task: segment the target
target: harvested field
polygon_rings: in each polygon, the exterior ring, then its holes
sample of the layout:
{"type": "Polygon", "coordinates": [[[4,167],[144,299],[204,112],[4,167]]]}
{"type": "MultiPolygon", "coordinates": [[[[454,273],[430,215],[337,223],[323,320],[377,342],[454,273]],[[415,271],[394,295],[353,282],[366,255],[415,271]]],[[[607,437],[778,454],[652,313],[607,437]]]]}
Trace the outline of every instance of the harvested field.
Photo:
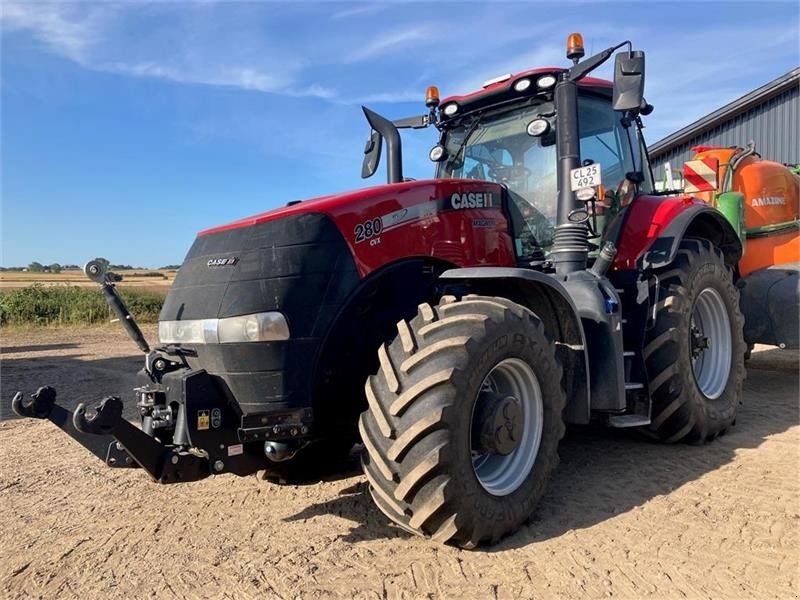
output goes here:
{"type": "MultiPolygon", "coordinates": [[[[796,598],[800,592],[800,444],[797,352],[762,350],[749,362],[744,401],[736,426],[722,438],[704,447],[658,445],[639,441],[618,431],[587,429],[571,431],[561,445],[561,464],[530,525],[494,548],[466,551],[442,547],[394,528],[372,505],[355,461],[344,471],[308,485],[280,485],[258,478],[227,475],[188,484],[157,486],[136,470],[110,470],[48,423],[17,419],[0,421],[0,597],[118,598],[351,598],[796,598]]],[[[131,397],[132,376],[142,360],[117,326],[83,329],[22,329],[2,331],[2,398],[0,418],[9,419],[8,400],[17,388],[29,391],[44,383],[54,385],[65,404],[96,400],[111,393],[131,397]]],[[[154,327],[145,330],[152,340],[154,327]]]]}
{"type": "MultiPolygon", "coordinates": [[[[38,283],[46,286],[73,285],[83,287],[96,287],[97,285],[88,279],[81,270],[66,270],[59,273],[49,273],[6,271],[0,272],[0,291],[22,288],[38,283]]],[[[166,294],[176,275],[176,271],[164,270],[141,270],[135,269],[115,271],[123,276],[123,280],[115,285],[122,287],[132,287],[157,291],[161,291],[166,294]],[[159,276],[147,275],[158,272],[159,276]]]]}

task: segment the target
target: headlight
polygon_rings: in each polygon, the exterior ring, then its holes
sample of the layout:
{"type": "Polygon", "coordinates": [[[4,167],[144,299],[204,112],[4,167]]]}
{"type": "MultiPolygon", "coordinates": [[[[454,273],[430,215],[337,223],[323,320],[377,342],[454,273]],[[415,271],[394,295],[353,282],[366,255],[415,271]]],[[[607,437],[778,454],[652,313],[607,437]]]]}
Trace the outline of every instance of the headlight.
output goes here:
{"type": "Polygon", "coordinates": [[[290,336],[287,322],[282,314],[277,312],[268,312],[220,319],[218,326],[218,338],[220,343],[237,342],[249,342],[266,341],[287,340],[290,336]]]}
{"type": "Polygon", "coordinates": [[[266,312],[261,313],[216,319],[205,319],[174,321],[159,321],[159,341],[164,344],[200,344],[278,341],[290,339],[290,332],[284,315],[278,312],[266,312]]]}
{"type": "Polygon", "coordinates": [[[188,343],[192,344],[201,343],[205,343],[204,324],[204,320],[188,320],[184,321],[160,321],[158,335],[160,343],[188,343]]]}

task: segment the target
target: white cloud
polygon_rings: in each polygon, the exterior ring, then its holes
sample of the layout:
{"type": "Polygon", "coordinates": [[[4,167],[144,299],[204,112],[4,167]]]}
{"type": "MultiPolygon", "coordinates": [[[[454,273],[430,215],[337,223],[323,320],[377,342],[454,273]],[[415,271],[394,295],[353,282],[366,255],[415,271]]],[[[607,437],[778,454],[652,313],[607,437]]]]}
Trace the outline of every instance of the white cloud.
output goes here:
{"type": "Polygon", "coordinates": [[[347,98],[341,98],[339,103],[346,104],[392,103],[403,103],[416,101],[421,102],[424,97],[424,91],[416,90],[393,92],[385,92],[369,94],[357,97],[347,98]]]}
{"type": "Polygon", "coordinates": [[[377,3],[367,4],[357,5],[350,8],[339,11],[331,15],[332,20],[353,18],[354,17],[362,17],[380,12],[386,8],[386,5],[382,5],[377,3]]]}
{"type": "MultiPolygon", "coordinates": [[[[565,64],[561,33],[577,29],[586,32],[587,54],[626,37],[648,52],[648,97],[662,114],[670,113],[669,123],[674,123],[682,111],[688,120],[699,115],[691,93],[715,90],[735,91],[769,69],[773,52],[796,48],[797,23],[758,25],[758,35],[753,37],[751,24],[726,24],[700,31],[682,30],[676,39],[678,24],[667,23],[655,36],[654,28],[640,22],[632,26],[603,21],[586,14],[568,18],[541,3],[491,5],[475,3],[450,12],[447,23],[423,20],[433,13],[410,14],[408,7],[392,4],[337,5],[338,13],[299,3],[124,3],[57,4],[5,2],[2,6],[3,30],[27,32],[53,52],[89,69],[134,77],[145,77],[178,83],[217,86],[288,96],[318,98],[334,104],[379,103],[386,104],[415,102],[421,98],[426,85],[438,84],[444,96],[478,90],[484,81],[503,73],[518,72],[534,67],[565,64]],[[729,44],[730,40],[746,40],[742,44],[729,44]],[[670,102],[669,109],[658,106],[670,102]]],[[[610,76],[610,63],[598,72],[610,76]]]]}
{"type": "Polygon", "coordinates": [[[386,54],[390,52],[396,52],[405,47],[418,47],[432,43],[436,39],[434,28],[429,25],[419,25],[390,32],[378,32],[371,41],[345,57],[345,62],[356,62],[369,60],[386,54]]]}
{"type": "Polygon", "coordinates": [[[215,48],[189,47],[180,52],[159,52],[159,48],[149,48],[126,45],[114,39],[115,28],[123,30],[127,12],[136,5],[91,5],[87,11],[84,6],[69,5],[5,3],[3,7],[2,20],[3,29],[28,31],[52,51],[88,69],[129,76],[153,78],[178,83],[226,87],[298,97],[336,98],[336,91],[317,83],[304,83],[296,81],[303,62],[294,57],[261,57],[261,65],[229,58],[226,51],[217,52],[215,48]],[[140,54],[153,54],[153,58],[142,60],[134,57],[140,54]],[[119,56],[114,61],[104,58],[110,54],[119,56]]]}
{"type": "Polygon", "coordinates": [[[26,4],[9,2],[3,2],[1,12],[3,27],[9,30],[27,30],[33,33],[36,38],[47,45],[53,50],[79,63],[83,63],[88,51],[97,41],[99,30],[98,25],[102,18],[102,11],[96,9],[86,14],[78,14],[67,6],[56,7],[52,5],[35,3],[26,4]]]}

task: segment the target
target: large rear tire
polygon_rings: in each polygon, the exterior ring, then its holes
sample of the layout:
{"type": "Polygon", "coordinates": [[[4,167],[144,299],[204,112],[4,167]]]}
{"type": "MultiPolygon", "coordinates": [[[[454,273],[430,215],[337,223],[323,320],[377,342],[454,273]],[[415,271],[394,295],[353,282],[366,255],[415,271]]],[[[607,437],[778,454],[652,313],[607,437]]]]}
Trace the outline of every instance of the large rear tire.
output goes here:
{"type": "Polygon", "coordinates": [[[652,400],[651,422],[647,429],[651,436],[665,442],[679,442],[702,443],[723,433],[733,424],[741,398],[746,346],[743,336],[743,319],[739,306],[739,295],[720,250],[705,240],[687,239],[682,242],[675,259],[668,267],[659,273],[660,293],[656,309],[654,326],[646,333],[644,351],[652,400]]]}
{"type": "Polygon", "coordinates": [[[555,356],[554,344],[546,338],[540,320],[526,308],[502,298],[467,296],[460,301],[446,296],[436,308],[424,303],[413,320],[398,322],[398,337],[379,349],[380,370],[366,382],[368,410],[361,414],[359,425],[364,447],[362,463],[374,501],[385,515],[407,531],[467,548],[495,541],[519,528],[531,515],[558,461],[557,446],[564,432],[562,413],[566,398],[561,383],[562,369],[555,356]]]}

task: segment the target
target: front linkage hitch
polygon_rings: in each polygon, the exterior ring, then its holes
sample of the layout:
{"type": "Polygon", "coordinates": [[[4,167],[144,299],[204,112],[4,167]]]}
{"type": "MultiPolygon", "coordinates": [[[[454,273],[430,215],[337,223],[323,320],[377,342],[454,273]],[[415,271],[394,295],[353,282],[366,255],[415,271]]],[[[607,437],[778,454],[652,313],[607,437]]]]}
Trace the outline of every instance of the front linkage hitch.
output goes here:
{"type": "Polygon", "coordinates": [[[45,419],[50,421],[111,467],[118,468],[141,467],[158,483],[195,481],[215,473],[232,472],[239,474],[251,473],[263,467],[264,457],[245,452],[238,438],[238,431],[230,426],[236,419],[219,395],[206,372],[189,369],[184,356],[185,352],[175,348],[161,348],[151,351],[141,331],[101,265],[93,260],[83,268],[88,277],[100,285],[107,301],[131,338],[146,355],[145,367],[140,374],[148,383],[136,389],[143,430],[123,417],[123,403],[118,396],[105,397],[95,408],[93,414],[88,415],[86,406],[81,402],[72,413],[56,402],[56,390],[49,386],[40,387],[27,401],[21,391],[12,398],[12,410],[21,417],[45,419]],[[190,407],[225,422],[227,427],[217,429],[187,426],[186,413],[190,407]],[[163,386],[162,379],[170,383],[163,386]]]}
{"type": "Polygon", "coordinates": [[[209,474],[207,460],[187,452],[179,452],[174,448],[165,446],[122,417],[123,404],[119,397],[111,396],[102,400],[95,410],[95,414],[87,417],[87,409],[83,403],[79,404],[73,413],[56,403],[56,390],[48,386],[42,387],[26,401],[21,392],[17,392],[12,401],[12,409],[18,416],[49,420],[112,468],[141,467],[150,474],[153,479],[161,483],[177,481],[191,481],[203,478],[209,474]]]}

